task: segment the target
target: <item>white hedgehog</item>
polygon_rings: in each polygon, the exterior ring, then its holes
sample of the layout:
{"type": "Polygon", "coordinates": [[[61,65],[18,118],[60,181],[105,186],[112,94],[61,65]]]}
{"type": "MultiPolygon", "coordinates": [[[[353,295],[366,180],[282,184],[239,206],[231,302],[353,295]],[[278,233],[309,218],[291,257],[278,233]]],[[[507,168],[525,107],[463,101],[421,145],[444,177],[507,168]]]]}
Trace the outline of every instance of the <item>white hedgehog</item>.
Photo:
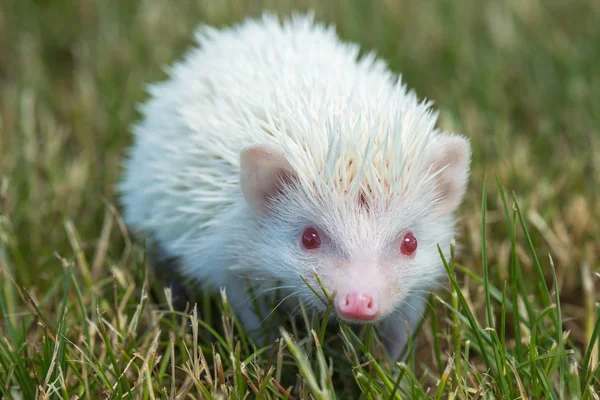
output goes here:
{"type": "Polygon", "coordinates": [[[335,295],[336,316],[353,323],[377,322],[390,355],[396,360],[406,343],[405,319],[413,329],[424,311],[425,294],[441,281],[444,271],[436,245],[448,253],[455,223],[452,214],[461,202],[468,182],[470,151],[468,139],[436,130],[437,114],[430,109],[431,103],[420,100],[372,53],[359,57],[359,46],[340,42],[334,28],[315,22],[312,14],[296,15],[282,22],[268,14],[227,29],[201,28],[196,37],[199,45],[169,71],[170,80],[149,86],[151,97],[142,107],[143,120],[134,128],[135,142],[126,164],[126,174],[120,186],[126,224],[156,242],[169,256],[178,258],[184,275],[213,288],[225,287],[230,302],[245,326],[251,330],[260,326],[262,319],[253,312],[246,285],[267,299],[278,281],[285,296],[323,311],[325,306],[303,281],[302,277],[318,290],[317,273],[329,293],[335,295]]]}

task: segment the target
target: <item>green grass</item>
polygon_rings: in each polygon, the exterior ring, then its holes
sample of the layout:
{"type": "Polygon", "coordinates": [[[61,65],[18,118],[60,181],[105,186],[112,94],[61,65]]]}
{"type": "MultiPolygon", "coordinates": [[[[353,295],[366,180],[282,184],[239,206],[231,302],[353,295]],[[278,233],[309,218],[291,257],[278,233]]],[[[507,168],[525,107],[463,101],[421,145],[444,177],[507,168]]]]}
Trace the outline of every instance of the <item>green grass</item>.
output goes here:
{"type": "Polygon", "coordinates": [[[0,6],[0,398],[241,398],[446,399],[600,399],[598,284],[600,254],[600,2],[540,0],[502,2],[483,0],[422,2],[383,0],[316,1],[84,0],[4,0],[0,6]],[[270,347],[257,345],[244,333],[223,296],[204,296],[197,312],[183,313],[152,297],[144,252],[129,236],[120,219],[113,186],[121,173],[120,161],[131,140],[128,128],[136,119],[135,105],[145,98],[144,84],[164,77],[162,67],[181,56],[197,23],[227,24],[258,13],[263,5],[286,15],[294,4],[297,9],[316,8],[318,18],[336,23],[343,38],[359,42],[365,50],[376,49],[418,94],[436,101],[442,128],[466,134],[473,142],[472,176],[467,197],[461,208],[458,235],[461,253],[444,263],[449,277],[446,290],[432,295],[426,316],[407,362],[396,366],[383,357],[376,333],[371,327],[356,333],[343,324],[327,326],[304,309],[297,320],[287,322],[280,343],[270,347]]]}

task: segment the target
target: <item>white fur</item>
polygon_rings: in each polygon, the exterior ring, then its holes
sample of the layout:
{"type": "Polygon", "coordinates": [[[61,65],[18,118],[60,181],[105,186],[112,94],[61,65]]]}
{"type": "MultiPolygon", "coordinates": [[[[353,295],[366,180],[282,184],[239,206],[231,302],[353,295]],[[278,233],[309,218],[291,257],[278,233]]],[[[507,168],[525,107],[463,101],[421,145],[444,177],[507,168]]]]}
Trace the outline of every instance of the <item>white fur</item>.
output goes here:
{"type": "Polygon", "coordinates": [[[416,301],[444,275],[436,245],[447,251],[453,234],[454,221],[452,213],[461,201],[468,178],[470,148],[466,139],[436,131],[437,114],[430,109],[430,103],[419,101],[384,64],[371,53],[358,59],[359,46],[339,41],[333,28],[314,22],[312,15],[297,15],[281,24],[275,16],[265,15],[260,19],[248,20],[236,26],[219,30],[203,26],[196,35],[199,45],[170,69],[170,80],[149,86],[151,97],[142,107],[143,120],[134,128],[135,142],[126,164],[126,174],[120,186],[126,223],[133,229],[154,238],[171,255],[180,256],[186,274],[213,287],[225,286],[247,325],[260,323],[248,313],[243,281],[248,276],[258,291],[271,287],[277,282],[321,310],[322,305],[300,279],[300,274],[316,285],[313,271],[317,271],[330,291],[369,290],[377,294],[383,311],[382,321],[397,327],[402,315],[422,313],[422,302],[416,301]],[[241,189],[246,179],[240,167],[240,153],[250,146],[278,149],[298,179],[268,205],[268,213],[258,213],[251,203],[262,197],[244,197],[241,189]],[[304,253],[298,244],[301,233],[307,225],[318,227],[325,241],[318,252],[304,253]],[[398,242],[406,231],[413,231],[420,244],[415,256],[408,259],[398,254],[398,242]],[[369,203],[368,211],[358,203],[359,194],[369,203]]]}

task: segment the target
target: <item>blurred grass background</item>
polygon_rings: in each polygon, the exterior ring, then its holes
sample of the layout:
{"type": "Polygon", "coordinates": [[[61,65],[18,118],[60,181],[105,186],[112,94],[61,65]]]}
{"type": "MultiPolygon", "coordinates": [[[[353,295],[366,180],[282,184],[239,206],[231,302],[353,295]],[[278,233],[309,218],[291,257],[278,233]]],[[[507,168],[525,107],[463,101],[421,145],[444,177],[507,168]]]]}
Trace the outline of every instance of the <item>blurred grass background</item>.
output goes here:
{"type": "MultiPolygon", "coordinates": [[[[118,202],[113,191],[121,172],[120,161],[131,139],[128,127],[138,118],[134,106],[145,98],[144,84],[164,78],[163,66],[178,59],[192,42],[193,29],[201,22],[217,25],[229,24],[268,9],[285,16],[292,10],[315,9],[318,19],[335,23],[342,38],[360,43],[364,50],[376,50],[419,96],[432,99],[440,112],[440,127],[467,135],[473,143],[472,177],[467,197],[460,211],[459,240],[463,246],[460,261],[471,270],[481,273],[481,193],[485,176],[492,182],[496,174],[508,192],[515,191],[528,221],[532,238],[544,266],[550,253],[556,266],[565,326],[575,344],[582,347],[591,337],[590,315],[594,315],[600,257],[600,1],[518,0],[413,1],[397,0],[299,1],[201,0],[1,0],[0,13],[0,261],[35,298],[41,298],[62,268],[55,255],[73,259],[84,256],[91,261],[90,279],[106,278],[115,265],[123,266],[124,253],[131,249],[128,237],[113,219],[118,202]]],[[[490,262],[490,280],[500,287],[509,274],[510,242],[495,185],[490,185],[487,221],[487,255],[490,262]]],[[[474,310],[483,310],[482,288],[463,276],[461,282],[474,310]]],[[[525,278],[532,275],[533,262],[527,250],[517,244],[517,252],[525,278]]],[[[535,279],[530,280],[531,296],[535,296],[535,279]]]]}

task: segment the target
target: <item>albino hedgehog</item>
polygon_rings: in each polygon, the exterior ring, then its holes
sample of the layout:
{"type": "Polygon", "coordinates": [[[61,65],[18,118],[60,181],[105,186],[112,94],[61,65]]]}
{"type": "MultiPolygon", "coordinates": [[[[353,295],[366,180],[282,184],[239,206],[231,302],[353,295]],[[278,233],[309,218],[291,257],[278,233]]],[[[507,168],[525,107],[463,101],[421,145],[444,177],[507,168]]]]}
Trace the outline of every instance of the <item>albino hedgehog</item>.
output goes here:
{"type": "Polygon", "coordinates": [[[247,285],[264,300],[274,293],[274,285],[280,285],[283,296],[323,311],[325,307],[301,278],[318,290],[317,273],[329,294],[333,294],[337,317],[353,323],[377,322],[390,356],[397,359],[406,342],[406,319],[413,330],[423,313],[426,295],[445,274],[437,246],[448,253],[455,223],[452,215],[462,200],[469,179],[470,145],[466,138],[436,130],[437,114],[430,109],[431,103],[420,100],[372,53],[359,57],[359,46],[340,42],[334,28],[315,22],[311,14],[294,16],[282,22],[271,14],[224,29],[201,27],[196,36],[199,46],[169,70],[169,80],[149,86],[150,98],[141,109],[143,120],[134,128],[135,140],[120,187],[126,224],[159,245],[168,256],[178,258],[183,275],[214,288],[226,287],[228,299],[247,329],[259,328],[262,320],[252,308],[247,285]]]}

